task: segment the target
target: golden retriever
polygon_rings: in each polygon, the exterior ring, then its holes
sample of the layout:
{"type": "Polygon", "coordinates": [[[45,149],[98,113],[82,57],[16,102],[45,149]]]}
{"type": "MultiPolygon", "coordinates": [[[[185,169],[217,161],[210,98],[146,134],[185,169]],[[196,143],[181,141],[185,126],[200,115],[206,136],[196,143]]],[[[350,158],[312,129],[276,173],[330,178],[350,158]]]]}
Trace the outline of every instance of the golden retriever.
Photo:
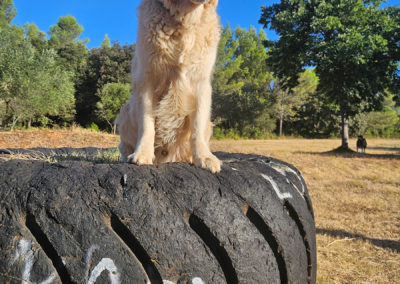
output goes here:
{"type": "Polygon", "coordinates": [[[139,24],[136,49],[134,58],[132,62],[132,79],[133,93],[127,104],[123,106],[116,121],[120,136],[120,143],[119,148],[123,161],[134,163],[138,165],[180,161],[188,162],[207,169],[214,173],[219,172],[221,168],[221,161],[211,153],[209,147],[209,141],[212,131],[212,125],[210,121],[211,103],[211,76],[215,62],[221,27],[216,9],[219,0],[143,0],[138,9],[139,24]]]}

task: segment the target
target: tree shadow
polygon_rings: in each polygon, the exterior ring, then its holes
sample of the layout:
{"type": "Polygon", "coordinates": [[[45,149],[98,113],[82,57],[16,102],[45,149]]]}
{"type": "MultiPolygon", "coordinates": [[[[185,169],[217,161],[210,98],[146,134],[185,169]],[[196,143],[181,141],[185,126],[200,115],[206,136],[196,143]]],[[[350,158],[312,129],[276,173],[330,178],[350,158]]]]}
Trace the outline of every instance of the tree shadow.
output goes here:
{"type": "Polygon", "coordinates": [[[371,243],[376,246],[386,249],[390,249],[394,251],[395,252],[400,253],[400,242],[398,241],[382,239],[378,239],[366,237],[360,234],[351,233],[341,230],[337,230],[323,229],[317,228],[316,230],[317,234],[320,234],[329,235],[333,237],[346,238],[350,238],[357,239],[370,242],[371,243]]]}
{"type": "MultiPolygon", "coordinates": [[[[346,151],[342,151],[335,149],[330,151],[324,152],[318,152],[298,151],[293,153],[300,154],[308,154],[312,155],[329,156],[339,157],[346,158],[355,158],[374,159],[393,159],[400,160],[400,148],[399,150],[399,154],[376,154],[362,153],[351,150],[351,149],[346,151]]],[[[385,148],[385,150],[390,149],[392,148],[385,148]]],[[[372,147],[369,149],[373,149],[372,147]]]]}
{"type": "Polygon", "coordinates": [[[366,149],[380,150],[384,151],[388,151],[399,152],[400,155],[400,148],[396,147],[369,147],[366,149]]]}

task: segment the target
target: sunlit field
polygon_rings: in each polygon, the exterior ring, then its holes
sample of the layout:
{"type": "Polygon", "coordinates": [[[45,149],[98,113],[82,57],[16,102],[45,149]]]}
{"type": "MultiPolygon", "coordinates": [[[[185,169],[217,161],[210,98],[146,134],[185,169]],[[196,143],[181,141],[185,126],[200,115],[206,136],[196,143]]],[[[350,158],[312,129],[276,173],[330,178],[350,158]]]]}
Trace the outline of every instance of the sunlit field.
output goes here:
{"type": "MultiPolygon", "coordinates": [[[[368,139],[367,154],[337,154],[329,152],[340,145],[340,139],[321,139],[317,140],[295,139],[276,139],[274,140],[213,140],[211,143],[213,151],[252,153],[275,157],[293,164],[301,171],[306,181],[313,203],[315,214],[317,230],[318,262],[318,283],[399,283],[400,275],[400,140],[378,139],[368,139]]],[[[65,147],[117,147],[119,138],[117,136],[75,128],[68,130],[43,130],[0,132],[0,148],[65,147]]],[[[350,141],[351,148],[355,150],[355,139],[350,141]]]]}

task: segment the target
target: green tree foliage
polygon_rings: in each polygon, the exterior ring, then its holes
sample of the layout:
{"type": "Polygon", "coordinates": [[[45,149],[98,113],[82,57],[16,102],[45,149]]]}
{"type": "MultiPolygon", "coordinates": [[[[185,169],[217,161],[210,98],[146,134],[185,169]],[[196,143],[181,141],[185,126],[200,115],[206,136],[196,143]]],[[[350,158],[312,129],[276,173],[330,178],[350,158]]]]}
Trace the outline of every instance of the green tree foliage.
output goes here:
{"type": "Polygon", "coordinates": [[[268,7],[264,7],[260,21],[265,27],[269,26],[279,34],[281,38],[276,42],[267,42],[270,53],[268,61],[276,75],[292,87],[297,85],[297,79],[303,67],[314,66],[319,79],[318,90],[327,97],[327,101],[338,106],[338,110],[342,120],[342,147],[348,148],[348,118],[353,116],[363,111],[377,110],[382,106],[385,88],[395,88],[395,84],[398,79],[398,64],[400,57],[399,8],[390,7],[385,9],[379,8],[382,1],[352,0],[316,1],[297,0],[295,1],[281,0],[281,2],[268,7]]]}
{"type": "Polygon", "coordinates": [[[0,103],[5,106],[2,110],[2,120],[6,123],[11,120],[13,125],[18,121],[19,117],[15,115],[18,107],[18,101],[22,101],[24,94],[24,87],[27,82],[26,74],[25,70],[29,70],[29,62],[33,57],[34,51],[28,40],[23,37],[23,31],[10,28],[11,27],[3,27],[0,31],[0,103]]]}
{"type": "Polygon", "coordinates": [[[69,120],[73,119],[74,105],[74,99],[73,95],[74,91],[73,84],[71,80],[71,74],[61,69],[56,62],[56,53],[52,50],[44,50],[41,54],[36,53],[34,48],[28,38],[16,36],[15,34],[16,28],[3,28],[0,32],[0,100],[5,106],[2,111],[1,115],[3,121],[11,123],[11,129],[15,126],[18,121],[29,121],[36,120],[42,122],[49,116],[59,116],[69,120]]]}
{"type": "Polygon", "coordinates": [[[116,131],[115,120],[118,115],[121,108],[128,100],[131,94],[130,88],[130,84],[114,83],[108,83],[103,86],[98,95],[100,100],[97,104],[97,114],[108,123],[114,135],[116,131]]]}
{"type": "Polygon", "coordinates": [[[0,29],[9,25],[13,19],[16,15],[16,10],[13,3],[13,0],[0,0],[0,29]]]}
{"type": "Polygon", "coordinates": [[[64,17],[60,17],[56,25],[50,27],[50,31],[47,33],[51,36],[48,42],[49,47],[55,49],[59,57],[59,65],[77,75],[80,70],[84,67],[87,54],[88,51],[86,47],[87,40],[78,40],[79,37],[83,31],[83,27],[78,22],[75,17],[68,15],[64,17]]]}
{"type": "Polygon", "coordinates": [[[270,108],[273,102],[271,97],[270,84],[272,80],[272,76],[267,67],[266,62],[267,55],[262,41],[266,40],[266,34],[262,31],[258,32],[252,27],[248,31],[237,27],[233,33],[228,24],[223,30],[221,40],[219,45],[213,83],[213,89],[214,95],[213,106],[216,125],[225,129],[233,129],[244,136],[253,137],[258,137],[265,133],[271,133],[275,127],[275,121],[271,118],[272,114],[270,108]]]}
{"type": "MultiPolygon", "coordinates": [[[[319,137],[317,138],[336,136],[338,133],[338,119],[335,113],[335,107],[329,104],[323,94],[317,91],[318,82],[318,78],[315,73],[315,69],[306,69],[304,72],[300,73],[297,86],[291,90],[291,93],[286,89],[281,90],[287,94],[289,104],[283,106],[287,108],[288,114],[288,119],[286,119],[286,133],[290,135],[306,137],[319,137]]],[[[280,107],[275,105],[274,110],[279,111],[280,107]]]]}
{"type": "Polygon", "coordinates": [[[311,70],[307,69],[299,75],[299,80],[298,85],[292,89],[284,88],[278,78],[274,81],[273,88],[273,94],[276,100],[274,107],[275,114],[279,120],[279,135],[282,136],[283,134],[283,121],[288,119],[293,120],[300,108],[305,107],[304,105],[308,97],[315,93],[318,83],[318,79],[313,69],[311,70]]]}
{"type": "Polygon", "coordinates": [[[106,35],[105,33],[105,37],[101,44],[101,47],[106,48],[107,48],[111,47],[111,43],[109,38],[107,33],[106,35]]]}
{"type": "Polygon", "coordinates": [[[134,45],[126,45],[122,46],[114,41],[113,47],[103,47],[91,49],[86,60],[87,61],[84,69],[80,72],[77,84],[76,99],[77,122],[84,126],[94,123],[101,125],[104,119],[98,117],[97,108],[97,104],[101,98],[98,95],[103,87],[109,83],[113,83],[130,84],[130,66],[134,51],[134,45]]]}
{"type": "Polygon", "coordinates": [[[77,22],[76,18],[70,15],[66,15],[68,16],[60,17],[57,24],[51,27],[49,32],[50,38],[49,40],[51,45],[57,46],[64,43],[69,42],[74,42],[78,41],[78,37],[80,36],[84,29],[82,25],[77,22]]]}
{"type": "Polygon", "coordinates": [[[354,117],[353,122],[354,126],[350,129],[352,134],[355,136],[360,134],[370,136],[391,137],[400,134],[400,129],[397,128],[397,123],[400,121],[399,116],[395,108],[395,104],[393,100],[393,95],[391,94],[385,98],[383,110],[359,114],[354,117]]]}
{"type": "Polygon", "coordinates": [[[29,97],[31,112],[30,112],[29,119],[35,119],[43,125],[47,124],[44,122],[52,122],[49,118],[50,116],[63,122],[69,123],[74,120],[75,106],[73,74],[70,72],[65,70],[56,63],[57,56],[54,50],[50,49],[51,50],[45,50],[38,56],[35,59],[32,66],[33,67],[30,79],[33,83],[26,92],[29,97]]]}
{"type": "Polygon", "coordinates": [[[316,91],[307,95],[302,105],[297,109],[295,114],[290,121],[287,122],[286,128],[289,134],[310,138],[320,138],[337,137],[340,133],[340,119],[337,114],[337,106],[329,102],[324,94],[318,91],[316,91]]]}
{"type": "Polygon", "coordinates": [[[40,30],[39,29],[36,24],[32,23],[27,23],[24,25],[25,35],[29,40],[37,52],[40,53],[44,50],[47,49],[47,44],[46,33],[40,30]]]}

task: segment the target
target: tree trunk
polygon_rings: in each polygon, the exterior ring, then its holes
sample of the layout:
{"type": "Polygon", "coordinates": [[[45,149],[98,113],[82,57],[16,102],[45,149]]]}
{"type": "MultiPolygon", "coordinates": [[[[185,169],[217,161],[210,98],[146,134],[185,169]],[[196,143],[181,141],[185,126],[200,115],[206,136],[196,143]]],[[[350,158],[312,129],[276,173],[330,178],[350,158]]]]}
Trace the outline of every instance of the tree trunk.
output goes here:
{"type": "Polygon", "coordinates": [[[283,133],[283,114],[281,114],[280,117],[280,123],[279,136],[282,137],[283,133]]]}
{"type": "Polygon", "coordinates": [[[15,126],[19,119],[19,117],[17,116],[13,116],[13,121],[12,122],[11,129],[9,130],[13,130],[15,126]]]}
{"type": "Polygon", "coordinates": [[[114,125],[108,120],[106,120],[111,129],[111,133],[115,132],[114,131],[114,125]]]}
{"type": "Polygon", "coordinates": [[[9,101],[5,101],[6,107],[5,113],[6,117],[8,116],[9,112],[9,101]]]}
{"type": "Polygon", "coordinates": [[[345,149],[348,149],[349,147],[349,131],[348,118],[346,114],[342,113],[341,117],[342,119],[342,143],[341,147],[345,149]]]}
{"type": "Polygon", "coordinates": [[[4,126],[4,129],[6,129],[8,125],[10,119],[9,114],[9,101],[6,100],[5,103],[6,108],[5,110],[5,114],[3,122],[4,126]]]}

